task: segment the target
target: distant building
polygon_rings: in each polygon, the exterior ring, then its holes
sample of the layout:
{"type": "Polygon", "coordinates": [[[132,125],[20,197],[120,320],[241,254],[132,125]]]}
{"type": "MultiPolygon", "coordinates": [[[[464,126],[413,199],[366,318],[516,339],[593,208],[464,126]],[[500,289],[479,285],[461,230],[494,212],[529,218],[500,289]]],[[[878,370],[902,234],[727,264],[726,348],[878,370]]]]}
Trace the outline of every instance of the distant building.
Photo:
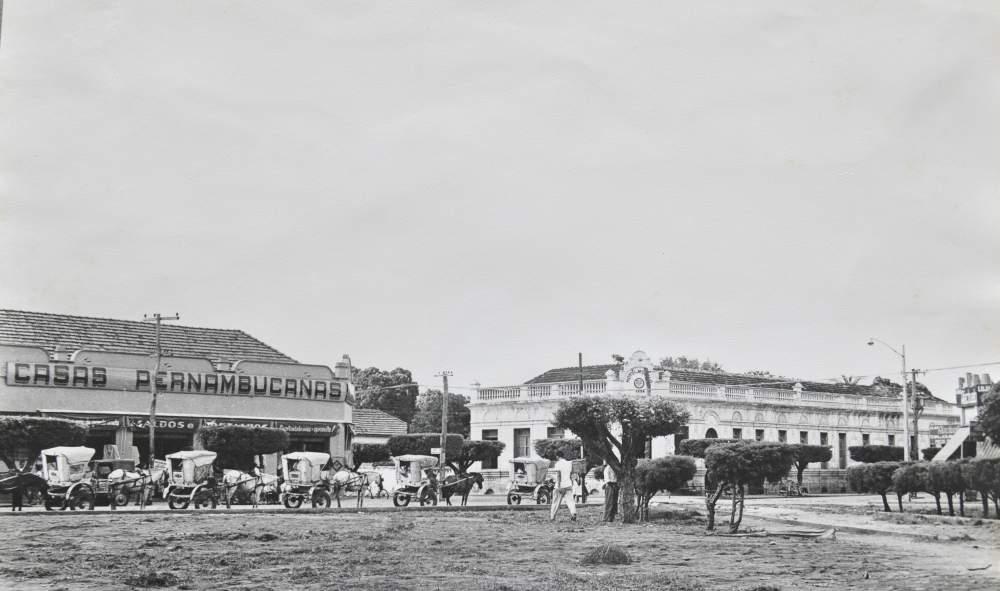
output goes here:
{"type": "Polygon", "coordinates": [[[945,461],[953,457],[977,457],[1000,458],[1000,446],[987,438],[981,441],[974,437],[977,419],[982,408],[984,396],[996,387],[988,373],[980,375],[969,373],[959,378],[956,393],[956,402],[960,410],[960,423],[937,427],[931,431],[931,446],[941,448],[933,458],[934,461],[945,461]]]}
{"type": "Polygon", "coordinates": [[[161,328],[162,370],[154,378],[155,326],[142,322],[0,309],[0,415],[39,415],[70,419],[90,426],[87,445],[98,450],[98,458],[106,446],[113,446],[121,457],[130,457],[134,445],[143,461],[147,460],[150,381],[157,378],[159,387],[156,433],[157,457],[197,445],[195,435],[203,425],[232,424],[278,427],[290,432],[292,449],[327,452],[344,462],[349,452],[353,397],[348,359],[341,360],[333,366],[302,364],[240,330],[201,328],[164,323],[161,328]]]}
{"type": "Polygon", "coordinates": [[[385,444],[391,436],[402,435],[408,433],[408,426],[406,422],[386,412],[377,409],[353,408],[353,414],[354,444],[385,444]]]}
{"type": "MultiPolygon", "coordinates": [[[[690,421],[681,434],[653,439],[649,447],[652,458],[672,454],[683,438],[726,438],[826,445],[833,449],[832,462],[811,467],[806,474],[814,489],[842,490],[844,469],[851,464],[847,447],[868,444],[903,445],[901,398],[898,388],[800,381],[741,374],[658,367],[645,352],[637,351],[621,365],[583,366],[583,393],[587,395],[615,395],[662,396],[680,404],[690,412],[690,421]]],[[[497,470],[496,478],[504,479],[511,457],[534,456],[533,442],[538,439],[574,436],[550,424],[560,400],[580,394],[580,368],[572,367],[549,370],[517,386],[477,387],[470,402],[472,438],[500,440],[507,445],[497,464],[479,468],[497,470]]],[[[955,405],[935,399],[925,401],[921,423],[920,446],[928,446],[930,425],[958,425],[959,417],[955,405]]]]}

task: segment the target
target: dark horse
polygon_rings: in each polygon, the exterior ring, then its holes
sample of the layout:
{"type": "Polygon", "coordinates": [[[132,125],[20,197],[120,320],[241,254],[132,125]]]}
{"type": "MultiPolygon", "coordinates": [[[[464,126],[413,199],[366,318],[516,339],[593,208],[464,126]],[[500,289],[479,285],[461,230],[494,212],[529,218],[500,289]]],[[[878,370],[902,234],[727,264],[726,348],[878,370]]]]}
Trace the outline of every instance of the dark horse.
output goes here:
{"type": "Polygon", "coordinates": [[[47,487],[46,481],[42,478],[34,474],[28,473],[10,472],[0,476],[0,492],[11,494],[11,511],[22,511],[23,501],[25,493],[38,493],[43,495],[47,487]]]}
{"type": "Polygon", "coordinates": [[[462,473],[456,476],[451,475],[445,478],[442,487],[442,496],[448,505],[452,504],[450,499],[453,494],[461,495],[461,506],[467,506],[469,494],[475,484],[481,491],[484,483],[483,477],[480,473],[474,472],[469,473],[462,473]]]}

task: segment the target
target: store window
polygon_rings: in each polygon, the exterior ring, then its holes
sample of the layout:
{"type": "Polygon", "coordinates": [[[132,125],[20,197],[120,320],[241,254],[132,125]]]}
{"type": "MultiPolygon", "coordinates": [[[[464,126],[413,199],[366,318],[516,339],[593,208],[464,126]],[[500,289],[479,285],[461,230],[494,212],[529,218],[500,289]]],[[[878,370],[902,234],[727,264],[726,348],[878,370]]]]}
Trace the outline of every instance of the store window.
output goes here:
{"type": "Polygon", "coordinates": [[[870,445],[870,434],[862,434],[862,445],[866,446],[870,445]]]}
{"type": "Polygon", "coordinates": [[[514,429],[514,457],[531,457],[530,436],[530,429],[526,428],[514,429]]]}
{"type": "MultiPolygon", "coordinates": [[[[498,441],[498,429],[482,429],[482,435],[481,439],[485,441],[498,441]]],[[[481,461],[481,469],[486,470],[494,470],[498,468],[498,460],[496,458],[481,461]]]]}
{"type": "Polygon", "coordinates": [[[733,428],[732,438],[737,440],[741,440],[742,438],[742,429],[740,428],[733,428]]]}
{"type": "Polygon", "coordinates": [[[763,429],[756,429],[755,432],[755,440],[759,442],[764,440],[764,433],[765,433],[763,429]]]}
{"type": "Polygon", "coordinates": [[[787,431],[785,430],[779,430],[778,433],[778,439],[780,443],[787,443],[787,431]]]}
{"type": "Polygon", "coordinates": [[[891,446],[895,446],[895,435],[893,434],[889,434],[888,437],[888,445],[891,446]]]}
{"type": "Polygon", "coordinates": [[[800,435],[799,439],[800,444],[805,445],[809,444],[808,443],[808,432],[806,431],[800,431],[800,435]]]}

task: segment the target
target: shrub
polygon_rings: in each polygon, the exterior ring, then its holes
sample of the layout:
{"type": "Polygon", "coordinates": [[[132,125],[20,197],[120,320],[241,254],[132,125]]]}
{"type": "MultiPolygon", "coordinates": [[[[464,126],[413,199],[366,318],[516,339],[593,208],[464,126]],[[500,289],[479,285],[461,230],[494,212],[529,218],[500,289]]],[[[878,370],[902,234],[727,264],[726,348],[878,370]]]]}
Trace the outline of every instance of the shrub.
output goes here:
{"type": "MultiPolygon", "coordinates": [[[[961,466],[958,462],[947,461],[943,462],[929,462],[927,480],[930,487],[945,494],[948,502],[949,514],[954,516],[953,495],[963,492],[966,488],[961,466]]],[[[960,509],[960,514],[964,514],[964,504],[960,509]]]]}
{"type": "Polygon", "coordinates": [[[989,498],[994,500],[996,518],[1000,518],[1000,459],[992,458],[974,458],[961,464],[960,469],[964,480],[969,489],[975,490],[980,493],[984,517],[989,517],[989,498]]]}
{"type": "Polygon", "coordinates": [[[881,445],[866,445],[862,446],[852,446],[848,448],[849,454],[851,459],[857,462],[867,463],[886,462],[898,462],[903,461],[903,457],[904,451],[902,447],[881,445]]]}
{"type": "MultiPolygon", "coordinates": [[[[920,492],[930,492],[927,480],[928,467],[926,462],[920,462],[918,463],[909,463],[903,464],[893,472],[892,479],[892,489],[896,494],[900,512],[904,511],[903,510],[901,499],[904,494],[914,494],[920,492]]],[[[939,500],[939,495],[935,494],[935,497],[939,500]]]]}
{"type": "Polygon", "coordinates": [[[869,464],[858,464],[847,467],[847,479],[849,487],[855,492],[879,494],[883,501],[883,507],[886,512],[892,512],[885,494],[893,488],[893,474],[900,466],[900,462],[876,462],[869,464]]]}
{"type": "Polygon", "coordinates": [[[637,463],[635,475],[635,484],[637,499],[638,521],[648,521],[649,513],[649,504],[653,496],[661,491],[671,491],[680,488],[687,482],[693,478],[696,472],[696,466],[695,459],[691,457],[673,455],[650,460],[643,460],[637,463]]]}
{"type": "Polygon", "coordinates": [[[707,439],[684,439],[679,445],[676,453],[679,455],[690,456],[696,458],[705,458],[705,452],[709,446],[720,444],[742,443],[742,440],[732,439],[727,439],[709,438],[707,439]]]}
{"type": "Polygon", "coordinates": [[[382,462],[389,460],[390,454],[388,446],[384,444],[352,444],[353,464],[354,470],[358,470],[362,464],[382,462]]]}
{"type": "Polygon", "coordinates": [[[505,447],[505,443],[498,441],[472,440],[463,441],[461,454],[457,456],[449,456],[446,458],[447,462],[457,473],[461,474],[465,473],[473,463],[481,461],[494,460],[499,457],[505,447]]]}
{"type": "Polygon", "coordinates": [[[236,425],[206,425],[199,429],[197,436],[203,448],[217,453],[216,463],[217,467],[249,471],[256,465],[256,456],[282,451],[288,447],[289,441],[288,433],[284,430],[264,427],[251,427],[236,425]]]}
{"type": "Polygon", "coordinates": [[[795,460],[794,464],[797,472],[797,483],[801,487],[803,479],[803,471],[807,468],[809,463],[825,462],[830,461],[832,457],[832,449],[828,446],[797,444],[792,444],[795,455],[795,460]]]}
{"type": "Polygon", "coordinates": [[[714,529],[715,505],[725,490],[731,488],[733,495],[733,508],[730,518],[730,533],[736,533],[741,522],[746,488],[750,485],[760,483],[764,481],[777,482],[786,477],[795,459],[795,452],[792,446],[787,444],[758,442],[733,444],[714,445],[707,448],[705,461],[707,470],[706,479],[710,476],[717,483],[714,491],[706,491],[706,506],[708,514],[708,530],[714,529]]]}
{"type": "Polygon", "coordinates": [[[38,457],[43,449],[60,446],[78,446],[83,444],[86,438],[87,428],[77,423],[68,420],[44,417],[14,416],[10,417],[0,417],[0,458],[11,470],[15,469],[17,459],[26,457],[28,461],[22,471],[27,472],[34,468],[33,460],[38,457]]]}
{"type": "Polygon", "coordinates": [[[930,447],[924,448],[921,451],[922,456],[925,461],[931,461],[941,449],[936,447],[930,447]]]}
{"type": "Polygon", "coordinates": [[[609,564],[613,565],[631,564],[632,558],[625,549],[617,545],[608,543],[600,546],[586,553],[580,563],[586,565],[609,564]]]}

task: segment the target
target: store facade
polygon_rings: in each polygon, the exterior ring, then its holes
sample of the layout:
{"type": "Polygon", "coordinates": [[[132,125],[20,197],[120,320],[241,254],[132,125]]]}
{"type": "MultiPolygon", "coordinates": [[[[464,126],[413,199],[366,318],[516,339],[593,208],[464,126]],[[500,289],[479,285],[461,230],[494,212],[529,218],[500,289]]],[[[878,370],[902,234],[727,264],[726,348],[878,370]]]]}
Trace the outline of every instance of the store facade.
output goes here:
{"type": "Polygon", "coordinates": [[[219,424],[276,427],[289,431],[292,450],[323,451],[344,463],[350,448],[353,397],[348,359],[341,360],[333,366],[302,364],[240,331],[179,326],[162,326],[160,371],[155,375],[155,328],[147,323],[5,310],[0,310],[0,414],[49,416],[77,421],[89,427],[87,445],[104,453],[147,460],[149,421],[152,382],[155,378],[158,394],[155,431],[157,456],[198,446],[197,432],[204,426],[219,424]]]}

